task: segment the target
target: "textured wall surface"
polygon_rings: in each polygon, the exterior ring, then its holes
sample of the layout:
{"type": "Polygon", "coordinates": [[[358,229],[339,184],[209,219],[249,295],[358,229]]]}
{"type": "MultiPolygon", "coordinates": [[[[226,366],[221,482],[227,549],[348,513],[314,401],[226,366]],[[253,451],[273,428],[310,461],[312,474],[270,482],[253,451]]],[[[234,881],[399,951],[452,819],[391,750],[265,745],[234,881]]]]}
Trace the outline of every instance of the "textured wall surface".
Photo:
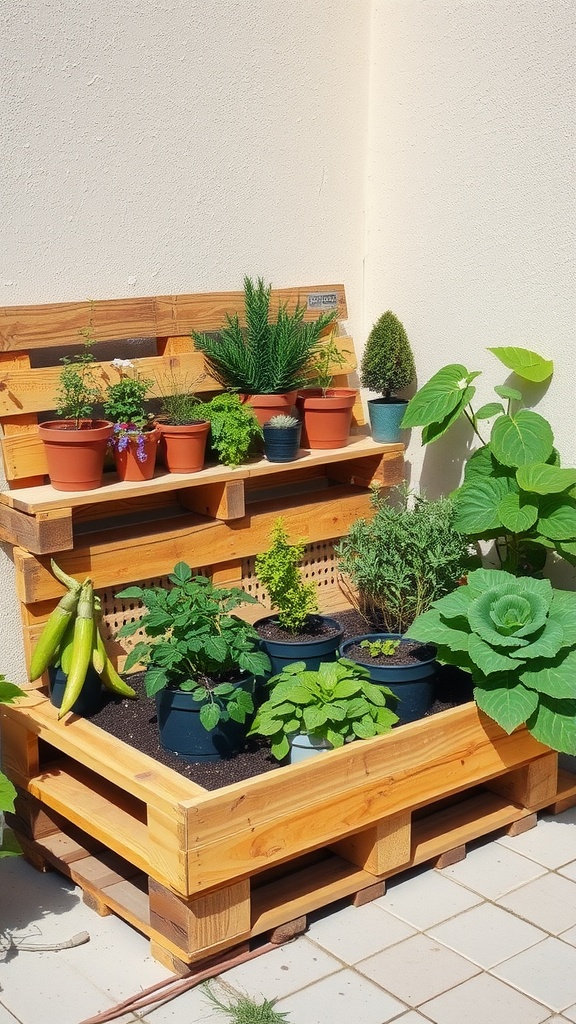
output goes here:
{"type": "MultiPolygon", "coordinates": [[[[492,385],[502,382],[507,372],[485,348],[498,345],[530,346],[555,360],[555,377],[537,408],[550,418],[565,465],[576,464],[574,409],[576,298],[576,195],[574,190],[576,105],[574,66],[576,5],[564,0],[374,0],[371,61],[371,139],[368,153],[365,329],[387,308],[392,308],[405,325],[414,348],[420,385],[445,363],[461,362],[470,369],[486,369],[479,384],[483,401],[493,399],[492,385]]],[[[457,484],[469,432],[451,433],[422,453],[419,431],[414,431],[409,450],[413,478],[434,493],[457,484]]],[[[541,395],[533,389],[528,400],[536,402],[541,395]]]]}

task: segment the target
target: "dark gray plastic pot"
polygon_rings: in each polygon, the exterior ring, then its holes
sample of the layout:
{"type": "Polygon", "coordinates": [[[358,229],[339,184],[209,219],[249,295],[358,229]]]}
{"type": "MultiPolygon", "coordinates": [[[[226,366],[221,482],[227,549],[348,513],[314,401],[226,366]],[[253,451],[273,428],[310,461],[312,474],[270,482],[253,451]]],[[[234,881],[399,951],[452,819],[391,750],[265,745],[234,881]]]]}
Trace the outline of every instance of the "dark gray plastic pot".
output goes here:
{"type": "MultiPolygon", "coordinates": [[[[250,722],[243,724],[231,720],[220,723],[214,730],[206,730],[200,720],[200,710],[203,704],[194,700],[190,692],[165,688],[155,695],[160,745],[164,750],[176,754],[191,763],[198,763],[222,760],[237,754],[244,746],[250,722]]],[[[254,689],[254,677],[250,677],[237,684],[252,693],[254,689]]]]}
{"type": "MultiPolygon", "coordinates": [[[[80,694],[71,709],[72,713],[84,717],[89,717],[101,709],[103,701],[103,689],[100,677],[91,666],[88,671],[80,694]]],[[[50,667],[48,671],[49,675],[49,682],[50,702],[57,708],[61,708],[67,680],[67,676],[61,668],[50,667]]]]}
{"type": "MultiPolygon", "coordinates": [[[[434,701],[434,685],[438,664],[433,657],[424,660],[414,665],[386,665],[374,664],[369,658],[365,661],[356,656],[352,659],[369,670],[372,682],[387,686],[398,698],[398,707],[394,709],[399,717],[399,724],[414,721],[424,717],[434,701]]],[[[343,658],[350,658],[349,649],[364,640],[372,641],[390,639],[400,639],[401,643],[405,642],[399,634],[381,633],[372,633],[353,637],[341,644],[340,653],[343,658]]]]}
{"type": "MultiPolygon", "coordinates": [[[[287,639],[283,641],[271,640],[261,638],[260,643],[261,649],[268,653],[272,666],[271,676],[280,673],[289,664],[300,661],[304,661],[308,670],[316,670],[322,662],[332,661],[336,660],[338,648],[344,632],[337,620],[323,616],[318,617],[338,631],[334,636],[308,640],[304,641],[287,639]]],[[[272,615],[255,621],[255,629],[264,623],[274,621],[276,616],[272,615]]]]}

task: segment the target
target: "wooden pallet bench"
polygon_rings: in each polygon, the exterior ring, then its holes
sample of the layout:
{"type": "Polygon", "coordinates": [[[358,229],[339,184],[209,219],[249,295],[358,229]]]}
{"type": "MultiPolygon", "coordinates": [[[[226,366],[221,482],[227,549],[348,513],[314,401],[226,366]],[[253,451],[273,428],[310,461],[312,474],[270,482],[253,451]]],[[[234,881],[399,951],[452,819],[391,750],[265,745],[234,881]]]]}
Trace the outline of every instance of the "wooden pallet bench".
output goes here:
{"type": "Polygon", "coordinates": [[[405,869],[462,849],[468,842],[515,823],[533,824],[535,812],[545,807],[560,810],[576,802],[576,778],[557,772],[557,758],[522,728],[509,737],[471,703],[376,738],[209,792],[80,718],[58,722],[55,710],[43,694],[32,691],[22,704],[5,707],[3,721],[4,768],[21,793],[13,824],[32,863],[54,866],[82,886],[89,903],[101,912],[113,911],[150,937],[153,955],[172,969],[183,972],[189,965],[294,921],[343,897],[357,894],[359,901],[382,894],[384,880],[405,869]]]}

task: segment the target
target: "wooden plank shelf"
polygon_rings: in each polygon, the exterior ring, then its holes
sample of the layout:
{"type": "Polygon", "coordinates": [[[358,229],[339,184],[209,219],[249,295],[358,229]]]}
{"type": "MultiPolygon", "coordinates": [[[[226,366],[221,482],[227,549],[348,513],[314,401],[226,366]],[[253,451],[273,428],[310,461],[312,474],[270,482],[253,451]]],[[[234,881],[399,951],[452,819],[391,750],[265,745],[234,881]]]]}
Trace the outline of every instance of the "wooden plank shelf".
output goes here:
{"type": "Polygon", "coordinates": [[[557,771],[557,757],[522,728],[509,736],[470,703],[375,738],[209,792],[80,718],[58,722],[56,709],[36,690],[17,704],[2,709],[4,769],[23,794],[14,824],[33,862],[49,861],[79,882],[99,909],[109,908],[150,935],[154,954],[177,969],[349,895],[366,892],[407,867],[428,861],[493,831],[529,818],[542,808],[562,809],[576,802],[576,779],[557,771]]]}

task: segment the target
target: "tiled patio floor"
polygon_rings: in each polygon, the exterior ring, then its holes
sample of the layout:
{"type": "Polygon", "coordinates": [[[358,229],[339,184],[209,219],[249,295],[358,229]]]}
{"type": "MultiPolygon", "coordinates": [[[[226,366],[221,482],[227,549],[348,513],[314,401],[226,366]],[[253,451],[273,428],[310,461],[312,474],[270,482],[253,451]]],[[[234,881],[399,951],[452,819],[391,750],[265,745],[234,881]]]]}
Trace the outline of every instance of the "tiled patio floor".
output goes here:
{"type": "MultiPolygon", "coordinates": [[[[305,936],[220,976],[220,992],[278,999],[277,1009],[287,1011],[289,1024],[423,1024],[565,1024],[576,1021],[576,807],[554,817],[543,816],[536,829],[514,838],[500,837],[470,847],[466,860],[441,871],[425,868],[389,881],[387,895],[361,908],[338,906],[315,916],[305,936]]],[[[76,1024],[169,975],[150,958],[147,940],[115,916],[100,918],[83,904],[79,891],[56,874],[40,875],[20,859],[0,860],[0,902],[2,929],[18,942],[55,943],[86,930],[91,935],[89,943],[57,952],[17,952],[0,961],[0,1024],[76,1024]]],[[[138,1015],[124,1015],[117,1020],[157,1024],[216,1024],[229,1019],[214,1011],[199,987],[138,1015]]]]}

